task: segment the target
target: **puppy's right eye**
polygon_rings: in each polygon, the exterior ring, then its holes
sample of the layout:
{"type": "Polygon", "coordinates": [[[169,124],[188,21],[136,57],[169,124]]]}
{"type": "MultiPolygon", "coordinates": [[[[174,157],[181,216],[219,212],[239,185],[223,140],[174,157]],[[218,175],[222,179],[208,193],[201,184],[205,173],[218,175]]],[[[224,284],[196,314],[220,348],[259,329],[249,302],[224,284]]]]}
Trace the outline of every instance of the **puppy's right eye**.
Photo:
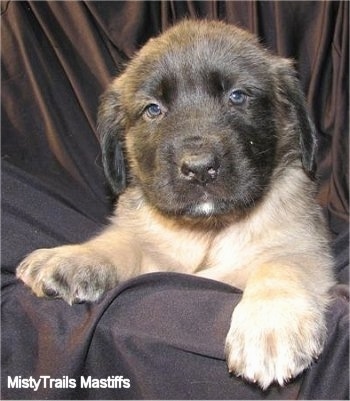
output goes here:
{"type": "Polygon", "coordinates": [[[143,116],[147,119],[154,119],[160,117],[163,113],[161,107],[157,104],[154,103],[150,104],[144,109],[143,116]]]}

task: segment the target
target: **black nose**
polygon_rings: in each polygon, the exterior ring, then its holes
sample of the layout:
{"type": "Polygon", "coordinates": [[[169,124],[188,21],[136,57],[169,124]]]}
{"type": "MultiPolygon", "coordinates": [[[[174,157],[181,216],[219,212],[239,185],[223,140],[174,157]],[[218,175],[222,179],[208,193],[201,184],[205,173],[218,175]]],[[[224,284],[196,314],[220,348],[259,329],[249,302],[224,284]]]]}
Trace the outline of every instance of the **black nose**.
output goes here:
{"type": "Polygon", "coordinates": [[[219,162],[217,158],[213,154],[209,153],[202,153],[204,154],[192,155],[185,155],[181,161],[181,165],[180,169],[183,176],[187,179],[191,181],[196,182],[203,184],[207,183],[216,179],[218,173],[219,167],[219,162]]]}

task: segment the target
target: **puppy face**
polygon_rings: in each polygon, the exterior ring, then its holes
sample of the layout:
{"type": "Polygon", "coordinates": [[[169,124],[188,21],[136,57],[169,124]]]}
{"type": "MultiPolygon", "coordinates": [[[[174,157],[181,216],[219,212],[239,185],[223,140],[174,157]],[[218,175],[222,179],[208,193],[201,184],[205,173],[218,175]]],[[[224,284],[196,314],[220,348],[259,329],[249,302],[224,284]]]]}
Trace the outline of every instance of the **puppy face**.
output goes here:
{"type": "Polygon", "coordinates": [[[106,173],[117,193],[122,191],[126,185],[136,185],[141,188],[146,200],[163,213],[196,218],[210,215],[241,214],[247,212],[261,200],[267,192],[274,175],[290,164],[303,162],[305,168],[310,174],[313,163],[314,141],[313,131],[308,119],[302,97],[289,62],[272,56],[259,46],[253,36],[234,27],[216,22],[200,22],[188,21],[178,25],[159,37],[148,42],[103,97],[99,114],[99,128],[102,140],[106,173]]]}

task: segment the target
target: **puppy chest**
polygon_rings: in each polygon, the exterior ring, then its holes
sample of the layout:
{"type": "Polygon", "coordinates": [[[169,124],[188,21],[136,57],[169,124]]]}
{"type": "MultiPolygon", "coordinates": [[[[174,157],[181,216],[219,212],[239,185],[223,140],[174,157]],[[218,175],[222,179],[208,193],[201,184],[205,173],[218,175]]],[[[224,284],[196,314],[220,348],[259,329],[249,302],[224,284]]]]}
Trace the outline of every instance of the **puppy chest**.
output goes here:
{"type": "Polygon", "coordinates": [[[174,271],[182,273],[205,275],[200,272],[213,271],[213,276],[207,278],[220,279],[234,270],[244,269],[248,260],[252,257],[251,252],[246,251],[249,248],[245,242],[244,238],[235,235],[231,232],[217,236],[206,234],[199,235],[194,233],[177,231],[169,232],[163,231],[157,235],[152,236],[148,235],[147,240],[143,242],[143,262],[142,270],[147,272],[156,271],[174,271]]]}
{"type": "Polygon", "coordinates": [[[142,271],[172,271],[191,274],[198,270],[205,260],[210,249],[211,239],[206,236],[198,236],[191,234],[180,232],[167,232],[163,230],[159,235],[152,236],[148,235],[147,240],[143,239],[142,248],[143,252],[142,263],[142,271]]]}

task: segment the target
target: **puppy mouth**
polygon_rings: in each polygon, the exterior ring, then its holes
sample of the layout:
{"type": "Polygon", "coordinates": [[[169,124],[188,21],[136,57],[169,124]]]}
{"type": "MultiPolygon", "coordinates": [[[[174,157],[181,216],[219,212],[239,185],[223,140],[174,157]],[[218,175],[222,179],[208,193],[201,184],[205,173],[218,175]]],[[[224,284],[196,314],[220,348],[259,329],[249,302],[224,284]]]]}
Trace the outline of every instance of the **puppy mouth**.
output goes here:
{"type": "Polygon", "coordinates": [[[189,206],[185,213],[186,214],[190,216],[197,217],[203,217],[212,216],[217,214],[217,205],[212,201],[207,201],[199,202],[189,206]]]}
{"type": "Polygon", "coordinates": [[[180,211],[182,215],[193,218],[198,218],[217,217],[228,214],[232,213],[237,209],[232,202],[221,200],[209,199],[204,201],[196,201],[191,203],[180,211]]]}
{"type": "Polygon", "coordinates": [[[145,194],[151,204],[163,213],[169,216],[180,217],[197,220],[202,218],[203,219],[218,218],[230,215],[240,217],[253,207],[258,200],[250,193],[238,188],[235,193],[227,192],[227,188],[223,188],[219,185],[204,186],[198,185],[191,186],[181,185],[174,188],[172,185],[165,188],[158,186],[158,190],[149,192],[145,194]]]}
{"type": "Polygon", "coordinates": [[[219,206],[220,202],[214,199],[215,198],[207,193],[209,192],[204,191],[202,196],[197,199],[195,199],[187,204],[182,210],[182,214],[193,217],[204,217],[213,216],[221,213],[219,212],[221,208],[219,206]]]}
{"type": "Polygon", "coordinates": [[[231,199],[227,199],[216,196],[204,191],[202,195],[195,197],[192,195],[187,200],[182,199],[175,203],[172,210],[168,210],[168,213],[183,216],[189,218],[203,218],[218,217],[222,215],[226,215],[232,213],[236,210],[238,205],[231,199]]]}

